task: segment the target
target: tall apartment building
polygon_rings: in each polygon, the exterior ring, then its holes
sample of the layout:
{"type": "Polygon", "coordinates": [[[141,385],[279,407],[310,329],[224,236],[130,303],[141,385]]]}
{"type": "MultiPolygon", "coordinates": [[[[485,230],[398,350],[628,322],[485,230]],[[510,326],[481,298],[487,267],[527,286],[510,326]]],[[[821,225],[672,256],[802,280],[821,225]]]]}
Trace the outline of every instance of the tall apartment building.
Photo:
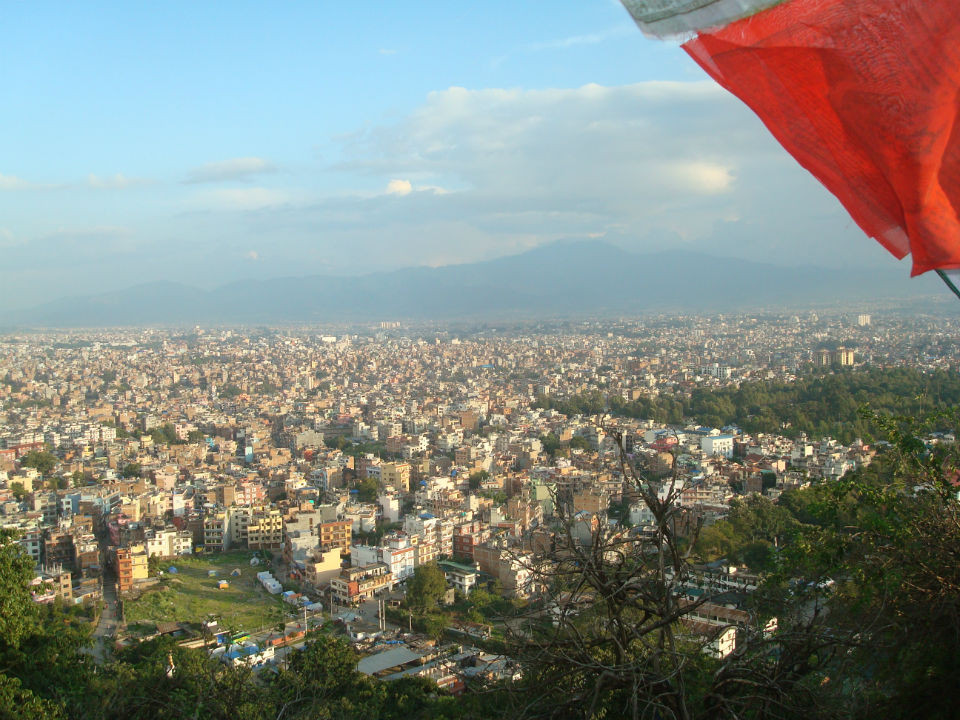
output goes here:
{"type": "Polygon", "coordinates": [[[342,550],[348,550],[352,543],[352,522],[348,520],[321,523],[315,527],[321,549],[322,548],[338,548],[342,550]]]}
{"type": "Polygon", "coordinates": [[[282,550],[284,543],[284,532],[283,517],[279,510],[272,508],[256,508],[247,527],[247,547],[252,550],[282,550]]]}
{"type": "Polygon", "coordinates": [[[838,347],[832,358],[834,363],[841,366],[854,366],[854,350],[846,348],[841,346],[842,347],[838,347]]]}
{"type": "Polygon", "coordinates": [[[531,554],[515,548],[508,548],[493,541],[474,547],[474,556],[478,569],[501,581],[505,593],[512,597],[527,597],[539,591],[532,565],[534,561],[531,554]]]}
{"type": "Polygon", "coordinates": [[[236,546],[248,546],[248,529],[253,517],[256,508],[244,505],[239,505],[228,508],[227,512],[230,518],[230,544],[236,546]]]}
{"type": "Polygon", "coordinates": [[[384,486],[395,488],[398,492],[405,493],[410,492],[410,487],[411,467],[408,463],[402,462],[389,462],[381,464],[381,481],[384,486]]]}
{"type": "Polygon", "coordinates": [[[814,362],[816,366],[824,367],[832,365],[847,366],[853,366],[855,361],[855,350],[841,346],[832,352],[826,349],[821,349],[815,352],[814,357],[814,362]]]}
{"type": "Polygon", "coordinates": [[[72,569],[76,567],[76,551],[73,535],[68,531],[50,529],[45,534],[43,549],[43,562],[47,565],[62,565],[72,569]]]}
{"type": "Polygon", "coordinates": [[[25,553],[29,555],[33,560],[35,564],[40,564],[41,560],[42,551],[44,544],[43,531],[37,528],[33,528],[22,532],[19,542],[25,553]]]}
{"type": "Polygon", "coordinates": [[[382,546],[354,546],[351,550],[351,561],[354,566],[365,566],[380,562],[385,563],[396,580],[403,580],[413,575],[416,564],[417,550],[405,533],[399,533],[383,539],[386,544],[382,546]]]}
{"type": "Polygon", "coordinates": [[[61,565],[37,567],[37,574],[31,582],[31,592],[35,601],[40,602],[52,602],[57,596],[68,602],[73,600],[72,573],[61,565]]]}
{"type": "Polygon", "coordinates": [[[148,558],[145,549],[141,544],[127,548],[118,548],[116,552],[117,586],[118,591],[122,593],[132,590],[138,580],[145,580],[148,576],[148,558]]]}
{"type": "Polygon", "coordinates": [[[338,574],[341,569],[341,559],[339,550],[322,551],[315,548],[304,562],[304,579],[309,583],[317,587],[329,581],[338,574]]]}
{"type": "Polygon", "coordinates": [[[452,537],[452,554],[465,559],[474,560],[474,547],[489,540],[491,533],[484,523],[477,521],[471,521],[457,526],[452,537]]]}
{"type": "Polygon", "coordinates": [[[206,548],[217,550],[227,550],[232,546],[231,529],[231,518],[230,513],[222,510],[208,513],[203,519],[203,543],[206,548]]]}

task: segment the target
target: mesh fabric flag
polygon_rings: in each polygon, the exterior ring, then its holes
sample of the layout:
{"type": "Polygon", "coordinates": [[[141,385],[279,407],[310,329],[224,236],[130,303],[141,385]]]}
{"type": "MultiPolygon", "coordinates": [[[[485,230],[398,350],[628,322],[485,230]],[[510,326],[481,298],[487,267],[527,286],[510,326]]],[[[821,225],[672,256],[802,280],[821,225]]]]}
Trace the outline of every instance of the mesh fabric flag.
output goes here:
{"type": "Polygon", "coordinates": [[[786,150],[837,197],[858,225],[900,259],[911,252],[914,276],[930,270],[960,270],[960,9],[960,0],[622,0],[645,34],[680,39],[689,55],[719,83],[750,106],[786,150]]]}

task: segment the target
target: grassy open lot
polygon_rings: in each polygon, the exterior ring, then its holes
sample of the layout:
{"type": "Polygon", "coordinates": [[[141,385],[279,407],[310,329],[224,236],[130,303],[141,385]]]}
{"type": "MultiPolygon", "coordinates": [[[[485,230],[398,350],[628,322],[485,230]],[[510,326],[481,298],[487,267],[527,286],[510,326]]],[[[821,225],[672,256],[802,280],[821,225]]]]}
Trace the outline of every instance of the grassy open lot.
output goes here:
{"type": "Polygon", "coordinates": [[[246,550],[178,558],[163,563],[164,576],[158,589],[148,591],[139,599],[125,601],[125,618],[128,624],[164,621],[199,623],[212,615],[219,616],[220,624],[233,630],[253,630],[279,622],[281,601],[278,596],[271,596],[256,579],[256,573],[263,570],[264,566],[250,567],[249,560],[254,555],[246,550]],[[229,589],[218,589],[217,584],[220,579],[229,581],[229,589]],[[241,570],[241,577],[233,577],[229,574],[236,568],[241,570]],[[208,577],[209,570],[217,570],[217,577],[208,577]],[[175,574],[167,572],[171,565],[179,571],[175,574]]]}

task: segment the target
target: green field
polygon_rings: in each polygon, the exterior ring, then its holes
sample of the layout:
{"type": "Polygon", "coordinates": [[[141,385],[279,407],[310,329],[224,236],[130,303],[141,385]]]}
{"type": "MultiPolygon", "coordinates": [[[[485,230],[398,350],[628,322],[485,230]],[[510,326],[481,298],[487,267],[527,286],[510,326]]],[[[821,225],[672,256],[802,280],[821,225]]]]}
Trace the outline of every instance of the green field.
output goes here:
{"type": "Polygon", "coordinates": [[[169,621],[199,623],[213,615],[217,616],[221,625],[235,631],[243,630],[250,631],[279,622],[281,603],[278,596],[271,596],[257,580],[256,575],[264,566],[250,567],[249,560],[254,554],[245,550],[224,553],[178,558],[163,562],[164,575],[158,589],[148,591],[139,599],[125,601],[125,618],[128,625],[145,622],[169,621]],[[229,589],[218,589],[217,584],[220,579],[229,581],[229,589]],[[241,577],[231,577],[230,572],[236,568],[240,569],[241,577]],[[171,565],[179,571],[174,575],[167,571],[171,565]],[[218,577],[208,577],[209,570],[217,571],[218,577]]]}

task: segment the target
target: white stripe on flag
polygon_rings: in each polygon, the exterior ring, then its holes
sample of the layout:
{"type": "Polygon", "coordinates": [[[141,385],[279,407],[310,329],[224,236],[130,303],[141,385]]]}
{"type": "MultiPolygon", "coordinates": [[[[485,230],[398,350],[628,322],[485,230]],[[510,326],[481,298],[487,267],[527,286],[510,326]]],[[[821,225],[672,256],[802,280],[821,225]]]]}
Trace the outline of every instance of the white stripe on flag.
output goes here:
{"type": "Polygon", "coordinates": [[[779,4],[786,0],[620,0],[644,34],[662,38],[680,38],[689,37],[699,31],[722,26],[779,4]]]}

